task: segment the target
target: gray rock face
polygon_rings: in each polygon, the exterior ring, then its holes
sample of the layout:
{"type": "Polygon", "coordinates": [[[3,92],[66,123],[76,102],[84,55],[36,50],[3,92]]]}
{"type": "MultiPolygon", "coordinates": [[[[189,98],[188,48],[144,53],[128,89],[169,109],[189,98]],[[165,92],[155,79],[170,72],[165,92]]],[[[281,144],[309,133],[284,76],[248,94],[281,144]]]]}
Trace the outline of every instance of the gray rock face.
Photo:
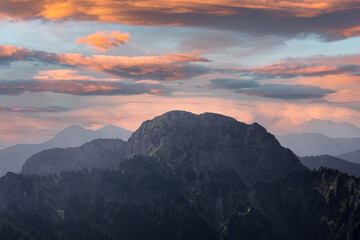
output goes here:
{"type": "Polygon", "coordinates": [[[243,176],[247,179],[265,179],[291,173],[291,172],[304,169],[297,158],[291,151],[286,149],[281,146],[274,136],[268,133],[265,128],[256,123],[249,125],[238,121],[232,118],[224,116],[218,114],[208,113],[197,115],[187,112],[179,111],[172,111],[148,121],[144,122],[128,141],[127,148],[127,156],[142,155],[158,156],[169,160],[171,164],[183,166],[188,165],[197,173],[220,167],[234,168],[243,176]]]}
{"type": "Polygon", "coordinates": [[[126,158],[125,151],[126,153],[126,142],[119,139],[114,140],[112,139],[98,139],[76,148],[65,148],[67,149],[58,148],[46,150],[36,154],[27,160],[23,167],[22,172],[24,174],[36,174],[41,175],[58,174],[62,172],[79,170],[97,168],[116,168],[121,160],[126,158]]]}

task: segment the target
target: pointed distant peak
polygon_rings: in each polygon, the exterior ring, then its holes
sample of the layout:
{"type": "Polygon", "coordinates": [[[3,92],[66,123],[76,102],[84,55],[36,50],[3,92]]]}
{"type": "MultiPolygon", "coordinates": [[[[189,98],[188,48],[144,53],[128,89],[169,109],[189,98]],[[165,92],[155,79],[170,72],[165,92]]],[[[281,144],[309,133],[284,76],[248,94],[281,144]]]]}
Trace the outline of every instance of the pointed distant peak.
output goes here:
{"type": "Polygon", "coordinates": [[[108,124],[102,127],[97,129],[97,130],[112,129],[117,128],[115,129],[120,128],[122,127],[120,127],[112,124],[108,124]]]}
{"type": "Polygon", "coordinates": [[[117,138],[127,141],[133,132],[124,128],[112,124],[108,124],[96,130],[95,132],[102,134],[106,138],[117,138]]]}

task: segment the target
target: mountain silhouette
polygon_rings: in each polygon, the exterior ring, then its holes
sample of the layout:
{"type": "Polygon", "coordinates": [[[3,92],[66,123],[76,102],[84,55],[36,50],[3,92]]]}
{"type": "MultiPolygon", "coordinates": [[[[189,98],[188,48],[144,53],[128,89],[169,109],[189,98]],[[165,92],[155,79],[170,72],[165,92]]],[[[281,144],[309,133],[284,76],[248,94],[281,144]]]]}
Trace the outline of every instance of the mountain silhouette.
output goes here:
{"type": "Polygon", "coordinates": [[[63,149],[50,149],[37,154],[39,160],[31,173],[21,174],[8,173],[0,179],[0,239],[174,239],[178,240],[193,239],[201,240],[266,239],[282,240],[293,239],[337,239],[356,240],[360,238],[360,180],[338,171],[324,168],[314,171],[305,168],[291,151],[282,147],[275,137],[258,124],[246,124],[229,117],[210,113],[197,115],[180,111],[174,111],[144,122],[126,143],[120,140],[96,140],[80,147],[63,149]],[[61,166],[62,162],[66,166],[59,173],[35,172],[39,166],[61,166]],[[78,164],[83,168],[87,160],[91,162],[103,162],[102,166],[80,170],[70,166],[78,164]]]}

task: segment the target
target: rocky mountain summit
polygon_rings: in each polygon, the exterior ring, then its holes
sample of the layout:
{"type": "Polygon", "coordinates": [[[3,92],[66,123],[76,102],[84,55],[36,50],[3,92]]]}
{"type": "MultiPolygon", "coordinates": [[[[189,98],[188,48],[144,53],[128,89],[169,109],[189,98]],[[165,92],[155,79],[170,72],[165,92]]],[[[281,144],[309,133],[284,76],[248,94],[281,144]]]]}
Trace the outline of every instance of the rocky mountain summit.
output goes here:
{"type": "Polygon", "coordinates": [[[265,179],[286,174],[303,169],[299,161],[291,151],[286,149],[281,146],[274,136],[267,132],[265,128],[256,123],[249,125],[238,121],[230,117],[212,113],[207,113],[196,115],[188,112],[178,111],[172,111],[148,121],[145,121],[129,140],[127,144],[127,156],[130,157],[137,155],[146,156],[158,156],[169,160],[175,166],[187,166],[192,168],[194,172],[199,173],[205,170],[213,170],[219,168],[233,168],[247,179],[265,179]]]}

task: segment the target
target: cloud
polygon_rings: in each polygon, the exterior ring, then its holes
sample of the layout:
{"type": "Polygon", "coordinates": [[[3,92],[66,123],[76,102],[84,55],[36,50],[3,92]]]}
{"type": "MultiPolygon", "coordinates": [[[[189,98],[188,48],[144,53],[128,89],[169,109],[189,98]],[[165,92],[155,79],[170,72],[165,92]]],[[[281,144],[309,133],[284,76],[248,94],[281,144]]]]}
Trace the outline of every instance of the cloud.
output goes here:
{"type": "Polygon", "coordinates": [[[4,65],[16,61],[36,61],[53,64],[82,69],[86,69],[119,77],[140,80],[144,80],[148,79],[155,80],[163,80],[167,81],[174,80],[181,80],[190,78],[204,74],[209,73],[209,69],[201,65],[193,64],[193,62],[209,62],[209,60],[195,54],[179,53],[165,53],[160,56],[152,56],[132,57],[122,56],[100,55],[85,56],[81,54],[60,54],[29,50],[19,47],[0,45],[0,65],[4,65]]]}
{"type": "Polygon", "coordinates": [[[314,0],[288,0],[280,1],[272,0],[268,1],[256,0],[235,1],[229,0],[213,0],[209,1],[201,0],[174,0],[170,1],[160,0],[155,2],[143,0],[132,1],[114,0],[91,0],[87,1],[75,0],[28,0],[24,1],[10,0],[0,0],[1,7],[0,14],[3,18],[22,19],[39,19],[60,20],[69,19],[81,21],[91,21],[116,23],[132,25],[153,26],[186,26],[233,30],[256,35],[279,35],[291,37],[301,36],[305,34],[318,34],[327,40],[333,40],[356,36],[360,35],[360,18],[360,2],[351,0],[326,0],[321,2],[314,0]]]}
{"type": "Polygon", "coordinates": [[[40,80],[17,80],[15,81],[0,81],[0,94],[5,95],[19,95],[28,92],[49,92],[82,96],[92,96],[96,95],[100,96],[127,95],[139,95],[143,94],[162,95],[171,95],[171,89],[165,86],[157,84],[131,83],[117,82],[95,81],[71,80],[60,80],[56,81],[40,80]]]}
{"type": "Polygon", "coordinates": [[[224,79],[223,79],[214,79],[210,81],[210,88],[215,89],[224,89],[249,96],[254,96],[267,98],[271,98],[283,100],[292,100],[315,99],[319,99],[324,97],[328,94],[335,93],[335,91],[333,90],[321,88],[316,86],[300,84],[295,84],[291,85],[287,84],[260,84],[255,81],[251,80],[224,79]]]}
{"type": "Polygon", "coordinates": [[[256,81],[250,80],[240,80],[228,78],[216,78],[218,79],[214,79],[210,80],[210,88],[215,89],[219,89],[217,88],[224,89],[234,89],[253,88],[261,86],[256,81]]]}
{"type": "Polygon", "coordinates": [[[37,107],[16,106],[15,106],[0,106],[0,112],[15,112],[15,113],[19,112],[24,113],[34,113],[53,112],[62,112],[71,111],[67,108],[66,108],[58,106],[37,107]]]}
{"type": "Polygon", "coordinates": [[[85,44],[89,46],[96,51],[101,52],[105,52],[114,47],[118,47],[120,44],[123,45],[127,42],[129,42],[130,34],[128,33],[122,33],[118,31],[114,31],[106,32],[108,31],[103,31],[101,32],[97,32],[94,34],[89,35],[85,37],[79,38],[77,41],[78,44],[85,44]]]}
{"type": "Polygon", "coordinates": [[[33,77],[33,79],[40,80],[62,80],[60,81],[69,80],[76,80],[97,81],[115,81],[119,82],[123,80],[121,79],[117,79],[107,78],[103,79],[99,78],[96,78],[92,76],[87,76],[81,75],[80,76],[79,71],[67,69],[61,69],[57,70],[38,71],[38,76],[33,77]]]}
{"type": "Polygon", "coordinates": [[[325,76],[340,75],[344,74],[356,76],[360,69],[360,54],[354,54],[356,55],[340,56],[332,56],[328,57],[324,56],[311,57],[307,58],[291,58],[264,66],[253,68],[242,69],[238,69],[238,72],[243,76],[249,76],[259,80],[262,79],[285,78],[306,77],[320,77],[325,76]]]}
{"type": "Polygon", "coordinates": [[[285,100],[291,100],[312,99],[319,99],[324,97],[328,94],[335,93],[335,90],[326,89],[314,86],[297,84],[293,85],[281,84],[263,84],[258,87],[249,89],[241,90],[236,90],[236,92],[244,94],[248,96],[256,96],[261,97],[278,99],[285,100]]]}

